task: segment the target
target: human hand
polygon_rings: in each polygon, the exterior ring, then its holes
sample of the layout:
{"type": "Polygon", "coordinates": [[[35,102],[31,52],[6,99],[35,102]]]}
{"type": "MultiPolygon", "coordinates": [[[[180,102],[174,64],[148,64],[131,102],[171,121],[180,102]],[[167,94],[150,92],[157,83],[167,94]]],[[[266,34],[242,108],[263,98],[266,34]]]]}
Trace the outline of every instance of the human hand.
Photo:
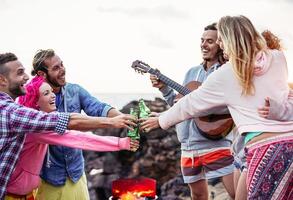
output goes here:
{"type": "Polygon", "coordinates": [[[139,141],[134,139],[130,139],[130,151],[134,151],[133,152],[137,151],[137,150],[139,147],[139,141]]]}
{"type": "Polygon", "coordinates": [[[150,79],[153,87],[160,89],[161,89],[166,86],[161,80],[160,82],[160,79],[155,75],[150,75],[150,79]]]}
{"type": "Polygon", "coordinates": [[[148,117],[150,118],[145,118],[139,119],[140,125],[140,130],[142,130],[144,132],[148,132],[152,130],[160,127],[158,119],[158,117],[148,117]]]}
{"type": "Polygon", "coordinates": [[[137,118],[134,117],[134,116],[127,114],[122,114],[112,118],[107,118],[109,119],[111,124],[113,128],[126,128],[133,131],[133,128],[131,127],[137,127],[137,118]]]}
{"type": "Polygon", "coordinates": [[[260,108],[258,108],[258,112],[259,116],[264,118],[268,118],[270,111],[270,106],[269,97],[266,97],[265,99],[265,103],[264,107],[260,108]]]}
{"type": "Polygon", "coordinates": [[[160,113],[155,112],[151,112],[149,115],[149,117],[159,117],[160,113]]]}

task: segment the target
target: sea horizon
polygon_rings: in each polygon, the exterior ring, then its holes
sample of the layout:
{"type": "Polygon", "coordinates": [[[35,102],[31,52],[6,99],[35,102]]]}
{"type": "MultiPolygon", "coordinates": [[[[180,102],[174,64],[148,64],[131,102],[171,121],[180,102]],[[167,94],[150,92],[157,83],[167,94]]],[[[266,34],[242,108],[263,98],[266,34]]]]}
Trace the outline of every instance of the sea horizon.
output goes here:
{"type": "Polygon", "coordinates": [[[101,101],[109,104],[119,110],[132,101],[141,99],[141,98],[145,100],[153,100],[158,97],[159,98],[164,98],[158,93],[96,93],[92,95],[97,98],[97,99],[101,101]]]}

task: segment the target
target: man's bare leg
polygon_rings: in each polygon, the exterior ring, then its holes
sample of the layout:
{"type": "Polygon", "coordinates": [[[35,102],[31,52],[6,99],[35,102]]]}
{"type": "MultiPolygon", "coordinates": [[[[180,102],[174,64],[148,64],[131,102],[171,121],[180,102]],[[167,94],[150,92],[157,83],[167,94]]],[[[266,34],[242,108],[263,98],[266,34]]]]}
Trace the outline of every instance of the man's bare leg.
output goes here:
{"type": "Polygon", "coordinates": [[[205,179],[201,179],[203,180],[200,180],[196,182],[188,184],[190,188],[191,192],[191,199],[194,200],[208,200],[209,195],[208,192],[208,185],[206,180],[205,179]]]}
{"type": "Polygon", "coordinates": [[[225,188],[231,198],[234,199],[235,197],[234,182],[234,173],[233,173],[226,175],[222,177],[222,181],[225,188]]]}

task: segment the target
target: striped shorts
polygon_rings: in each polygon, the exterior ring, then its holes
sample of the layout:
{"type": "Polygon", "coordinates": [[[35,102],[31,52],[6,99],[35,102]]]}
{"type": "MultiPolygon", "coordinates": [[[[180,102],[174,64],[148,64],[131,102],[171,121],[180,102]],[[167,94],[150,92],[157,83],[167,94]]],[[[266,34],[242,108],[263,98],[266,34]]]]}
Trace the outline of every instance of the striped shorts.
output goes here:
{"type": "Polygon", "coordinates": [[[181,150],[181,169],[183,177],[185,183],[193,183],[202,179],[208,179],[220,177],[227,175],[232,173],[234,168],[233,163],[234,160],[231,151],[229,147],[223,147],[219,148],[214,148],[203,150],[181,150]]]}

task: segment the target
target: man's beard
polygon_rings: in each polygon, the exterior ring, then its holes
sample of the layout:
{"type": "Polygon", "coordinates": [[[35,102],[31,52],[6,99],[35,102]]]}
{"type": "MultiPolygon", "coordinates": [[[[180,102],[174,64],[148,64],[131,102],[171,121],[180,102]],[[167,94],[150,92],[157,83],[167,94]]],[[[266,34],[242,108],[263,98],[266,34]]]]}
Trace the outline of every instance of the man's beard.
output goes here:
{"type": "Polygon", "coordinates": [[[213,59],[209,58],[206,58],[205,57],[204,62],[209,62],[213,59]]]}
{"type": "Polygon", "coordinates": [[[26,94],[26,91],[21,89],[19,85],[15,85],[11,87],[10,86],[9,91],[15,98],[26,94]]]}
{"type": "Polygon", "coordinates": [[[58,88],[56,87],[61,87],[64,85],[60,85],[57,81],[53,80],[52,79],[47,73],[47,82],[53,87],[58,88]]]}
{"type": "Polygon", "coordinates": [[[203,59],[205,63],[208,62],[219,61],[217,60],[222,59],[219,57],[222,57],[223,53],[223,52],[219,47],[215,55],[211,56],[207,58],[203,58],[203,59]]]}

